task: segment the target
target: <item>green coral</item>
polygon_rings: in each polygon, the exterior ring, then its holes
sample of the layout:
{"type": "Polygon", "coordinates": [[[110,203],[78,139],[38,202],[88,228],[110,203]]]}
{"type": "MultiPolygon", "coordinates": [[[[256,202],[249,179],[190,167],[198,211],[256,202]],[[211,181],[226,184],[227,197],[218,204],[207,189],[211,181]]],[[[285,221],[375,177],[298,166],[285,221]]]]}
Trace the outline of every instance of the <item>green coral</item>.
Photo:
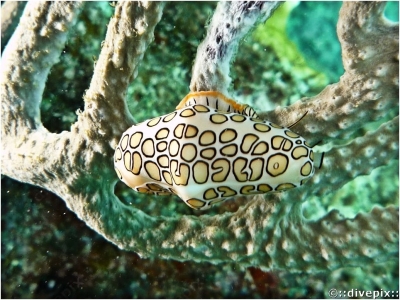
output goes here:
{"type": "Polygon", "coordinates": [[[337,191],[321,198],[313,196],[304,204],[304,214],[306,218],[313,219],[317,219],[323,216],[329,211],[333,209],[337,209],[346,217],[352,218],[361,211],[366,212],[370,211],[374,206],[379,205],[385,206],[398,204],[399,194],[399,180],[398,167],[395,163],[390,165],[381,167],[376,169],[368,176],[360,176],[345,185],[337,191]]]}
{"type": "Polygon", "coordinates": [[[234,74],[233,87],[235,97],[239,101],[253,105],[256,110],[260,111],[271,110],[278,106],[286,106],[291,104],[300,98],[317,94],[325,87],[328,82],[326,75],[311,68],[295,44],[289,38],[287,34],[287,24],[290,19],[290,13],[294,6],[291,2],[287,2],[279,7],[271,18],[266,22],[257,26],[252,33],[248,35],[240,45],[238,51],[239,52],[232,67],[232,73],[234,74]]]}
{"type": "Polygon", "coordinates": [[[189,86],[192,63],[196,53],[197,46],[203,35],[203,30],[204,26],[215,7],[217,3],[209,2],[185,2],[178,4],[172,2],[167,4],[164,10],[163,17],[156,28],[154,40],[147,51],[139,68],[138,76],[132,83],[129,88],[127,97],[129,110],[131,111],[138,122],[173,111],[182,98],[189,92],[189,86]]]}
{"type": "Polygon", "coordinates": [[[292,10],[287,29],[289,37],[299,48],[304,55],[309,65],[316,69],[325,73],[331,82],[337,82],[344,71],[341,58],[341,51],[336,32],[336,24],[341,4],[340,2],[312,2],[302,1],[292,10]]]}
{"type": "Polygon", "coordinates": [[[107,22],[113,13],[113,9],[108,2],[86,2],[76,24],[69,34],[69,39],[59,59],[59,63],[53,66],[45,88],[41,104],[42,120],[45,127],[52,132],[58,133],[64,130],[69,130],[71,125],[77,120],[76,110],[83,110],[82,96],[89,85],[92,77],[95,62],[101,48],[101,42],[104,38],[107,27],[107,22]]]}
{"type": "Polygon", "coordinates": [[[262,46],[269,47],[275,54],[285,69],[291,72],[292,76],[296,77],[300,80],[305,81],[306,84],[310,86],[326,86],[327,82],[327,78],[325,74],[317,71],[311,68],[301,52],[299,50],[295,43],[291,40],[287,34],[288,26],[292,10],[299,4],[295,2],[285,2],[285,4],[281,5],[275,12],[273,16],[264,24],[257,27],[252,35],[255,41],[258,41],[262,46]]]}

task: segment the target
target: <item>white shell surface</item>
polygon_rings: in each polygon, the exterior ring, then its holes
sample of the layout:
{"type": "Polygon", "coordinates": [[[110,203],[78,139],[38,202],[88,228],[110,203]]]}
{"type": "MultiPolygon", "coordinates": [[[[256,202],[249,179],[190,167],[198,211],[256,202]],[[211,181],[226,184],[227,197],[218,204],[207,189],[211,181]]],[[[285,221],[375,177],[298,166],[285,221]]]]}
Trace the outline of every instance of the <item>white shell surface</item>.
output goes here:
{"type": "Polygon", "coordinates": [[[122,181],[138,192],[161,195],[176,194],[191,207],[197,209],[207,209],[213,204],[234,196],[258,194],[298,187],[314,174],[313,152],[304,139],[286,128],[242,114],[222,112],[201,104],[197,104],[179,109],[169,114],[151,119],[131,127],[123,134],[115,152],[114,161],[116,172],[122,181]]]}

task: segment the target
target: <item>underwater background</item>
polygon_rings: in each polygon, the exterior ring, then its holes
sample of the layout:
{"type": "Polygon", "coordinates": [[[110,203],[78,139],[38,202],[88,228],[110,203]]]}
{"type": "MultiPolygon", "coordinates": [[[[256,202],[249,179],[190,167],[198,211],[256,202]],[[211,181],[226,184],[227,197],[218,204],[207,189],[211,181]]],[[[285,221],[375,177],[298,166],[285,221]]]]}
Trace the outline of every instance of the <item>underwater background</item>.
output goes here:
{"type": "MultiPolygon", "coordinates": [[[[246,268],[234,263],[214,264],[155,259],[142,259],[137,254],[121,250],[88,227],[69,210],[62,199],[43,189],[2,177],[1,186],[2,240],[1,297],[6,298],[269,298],[329,298],[328,292],[332,287],[341,290],[399,291],[398,260],[356,268],[347,268],[315,273],[295,273],[283,270],[266,272],[254,267],[246,268]]],[[[257,111],[269,110],[279,105],[286,106],[303,97],[316,95],[327,85],[338,81],[343,72],[340,47],[336,34],[336,25],[341,2],[288,2],[280,7],[267,23],[259,25],[241,44],[232,67],[233,84],[231,90],[235,99],[252,104],[257,111]]],[[[212,16],[217,2],[173,2],[166,5],[162,18],[155,30],[155,39],[148,49],[140,66],[138,76],[128,90],[129,107],[137,122],[170,112],[189,91],[191,68],[198,45],[206,34],[205,26],[212,16]]],[[[77,119],[76,110],[83,110],[83,94],[89,85],[109,20],[115,9],[107,2],[87,2],[69,38],[58,64],[53,67],[48,79],[41,108],[43,125],[51,131],[58,133],[69,128],[77,119]]],[[[375,205],[398,205],[398,160],[392,164],[376,169],[371,175],[359,177],[339,190],[323,198],[311,198],[304,206],[304,216],[311,219],[320,217],[332,209],[338,209],[349,218],[362,211],[369,211],[375,205]]],[[[120,182],[116,184],[115,193],[124,203],[140,208],[149,215],[158,216],[215,214],[238,210],[240,201],[228,201],[206,212],[193,211],[177,197],[153,197],[137,194],[120,182]]],[[[389,2],[384,13],[391,21],[398,21],[399,14],[398,2],[389,2]]]]}

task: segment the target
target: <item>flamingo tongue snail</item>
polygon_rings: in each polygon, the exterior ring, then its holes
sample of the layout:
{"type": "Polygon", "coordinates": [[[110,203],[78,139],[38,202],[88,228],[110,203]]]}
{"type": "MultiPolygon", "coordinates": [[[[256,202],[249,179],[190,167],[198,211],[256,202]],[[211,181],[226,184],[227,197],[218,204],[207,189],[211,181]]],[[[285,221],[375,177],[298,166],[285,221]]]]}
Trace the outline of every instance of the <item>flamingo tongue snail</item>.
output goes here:
{"type": "Polygon", "coordinates": [[[148,120],[133,126],[124,132],[115,150],[114,163],[119,179],[138,192],[159,195],[176,194],[190,207],[203,210],[232,196],[260,194],[294,188],[300,186],[314,174],[314,152],[304,139],[287,128],[259,119],[256,113],[250,106],[237,103],[218,92],[209,91],[191,93],[184,98],[174,112],[148,120]]]}

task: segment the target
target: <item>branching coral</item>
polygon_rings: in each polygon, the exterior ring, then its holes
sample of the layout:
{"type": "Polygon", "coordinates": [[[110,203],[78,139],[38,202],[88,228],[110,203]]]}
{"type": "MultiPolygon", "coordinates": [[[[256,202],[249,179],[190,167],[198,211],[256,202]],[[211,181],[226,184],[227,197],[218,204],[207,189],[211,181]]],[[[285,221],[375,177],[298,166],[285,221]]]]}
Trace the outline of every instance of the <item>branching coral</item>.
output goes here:
{"type": "MultiPolygon", "coordinates": [[[[289,107],[276,109],[260,115],[279,124],[292,124],[307,111],[307,116],[296,127],[296,131],[313,143],[352,139],[349,143],[334,148],[326,153],[323,166],[312,179],[302,187],[283,193],[254,198],[236,212],[213,216],[201,216],[151,217],[139,210],[121,203],[113,191],[117,179],[113,167],[113,152],[122,132],[133,123],[133,118],[127,108],[125,96],[128,85],[136,77],[138,65],[153,37],[154,28],[161,17],[162,3],[121,2],[117,4],[90,86],[84,96],[85,108],[69,131],[58,134],[51,133],[41,124],[39,107],[46,80],[51,67],[56,63],[67,37],[67,33],[80,9],[80,3],[28,3],[17,28],[3,53],[1,81],[2,111],[2,173],[17,180],[46,188],[63,198],[71,210],[89,226],[123,249],[134,251],[145,257],[155,256],[179,260],[207,261],[214,263],[236,261],[245,266],[258,266],[263,268],[309,271],[346,266],[357,266],[367,262],[378,262],[390,259],[398,252],[398,212],[396,207],[375,208],[369,213],[360,213],[353,219],[342,218],[336,210],[316,221],[306,221],[301,215],[301,204],[313,194],[323,196],[357,177],[398,158],[398,116],[386,122],[373,132],[354,138],[355,132],[366,123],[384,119],[389,113],[398,115],[398,26],[387,23],[382,17],[383,3],[345,3],[341,11],[338,26],[338,34],[341,42],[345,72],[338,83],[328,86],[317,96],[299,101],[289,107]]],[[[194,66],[191,87],[192,91],[215,89],[226,91],[230,88],[229,66],[241,39],[257,22],[264,21],[277,4],[259,2],[251,4],[221,2],[218,6],[205,39],[199,48],[194,66]]]]}

